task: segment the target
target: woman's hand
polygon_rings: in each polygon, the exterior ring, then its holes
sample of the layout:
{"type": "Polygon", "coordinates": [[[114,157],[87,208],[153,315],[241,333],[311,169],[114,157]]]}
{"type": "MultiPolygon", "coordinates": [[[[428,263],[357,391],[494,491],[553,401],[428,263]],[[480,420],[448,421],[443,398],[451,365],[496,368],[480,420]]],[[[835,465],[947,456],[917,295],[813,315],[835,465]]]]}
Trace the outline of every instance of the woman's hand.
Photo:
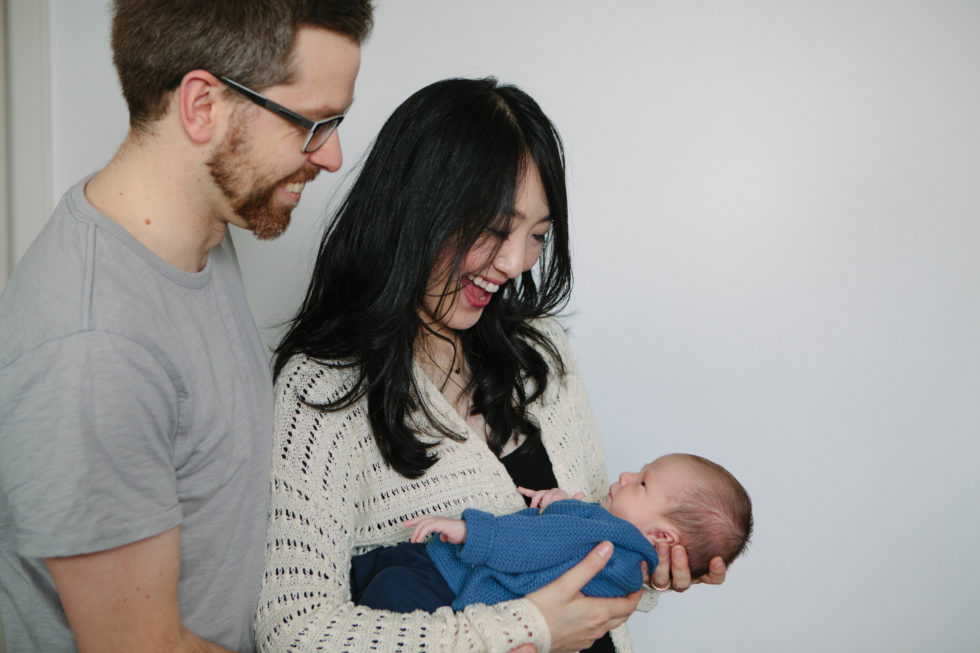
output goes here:
{"type": "MultiPolygon", "coordinates": [[[[569,495],[566,491],[559,488],[555,488],[544,490],[532,490],[518,486],[519,493],[526,497],[532,498],[529,507],[543,510],[554,501],[569,499],[569,495]]],[[[571,496],[572,499],[581,500],[585,497],[584,492],[578,492],[571,496]]]]}
{"type": "Polygon", "coordinates": [[[593,598],[584,596],[580,590],[606,565],[613,551],[612,543],[602,542],[579,563],[552,582],[527,596],[539,609],[547,622],[551,636],[551,652],[558,653],[578,651],[589,647],[596,640],[612,629],[624,623],[634,610],[642,594],[640,590],[624,598],[593,598]]]}
{"type": "Polygon", "coordinates": [[[701,583],[716,585],[722,584],[725,580],[727,571],[722,558],[717,556],[710,560],[708,574],[692,580],[685,548],[681,545],[670,546],[666,543],[660,542],[656,546],[659,561],[652,576],[652,585],[656,588],[670,588],[677,592],[683,592],[690,588],[692,584],[701,583]]]}
{"type": "Polygon", "coordinates": [[[418,543],[423,542],[430,533],[440,533],[440,540],[456,544],[463,544],[466,539],[466,523],[462,520],[430,515],[426,515],[403,522],[406,527],[415,528],[409,542],[418,543]]]}

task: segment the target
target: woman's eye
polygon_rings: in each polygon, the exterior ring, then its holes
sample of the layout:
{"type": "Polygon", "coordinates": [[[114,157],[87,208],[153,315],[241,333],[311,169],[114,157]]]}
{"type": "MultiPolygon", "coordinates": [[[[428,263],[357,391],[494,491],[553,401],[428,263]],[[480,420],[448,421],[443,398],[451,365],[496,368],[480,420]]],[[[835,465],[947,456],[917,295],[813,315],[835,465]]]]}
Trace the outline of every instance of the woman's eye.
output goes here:
{"type": "Polygon", "coordinates": [[[501,240],[505,240],[509,237],[509,233],[503,230],[491,228],[487,227],[486,232],[494,238],[501,240]]]}
{"type": "Polygon", "coordinates": [[[546,244],[550,240],[551,232],[549,231],[542,234],[533,234],[534,239],[543,244],[546,244]]]}

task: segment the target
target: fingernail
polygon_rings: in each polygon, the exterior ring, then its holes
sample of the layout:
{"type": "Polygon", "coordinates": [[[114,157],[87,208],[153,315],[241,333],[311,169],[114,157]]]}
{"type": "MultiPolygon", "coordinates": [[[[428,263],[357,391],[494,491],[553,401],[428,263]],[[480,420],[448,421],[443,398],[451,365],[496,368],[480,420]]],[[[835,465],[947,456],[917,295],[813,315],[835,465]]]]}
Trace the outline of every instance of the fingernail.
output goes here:
{"type": "Polygon", "coordinates": [[[603,558],[608,558],[611,556],[613,548],[612,544],[608,541],[604,541],[599,545],[597,549],[597,553],[603,558]]]}

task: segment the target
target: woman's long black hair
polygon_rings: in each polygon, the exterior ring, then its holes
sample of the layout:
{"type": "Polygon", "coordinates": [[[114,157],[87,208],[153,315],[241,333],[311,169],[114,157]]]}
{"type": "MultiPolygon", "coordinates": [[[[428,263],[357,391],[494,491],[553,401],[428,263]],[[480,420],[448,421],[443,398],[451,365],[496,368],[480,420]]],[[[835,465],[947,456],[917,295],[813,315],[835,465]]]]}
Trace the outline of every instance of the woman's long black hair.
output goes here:
{"type": "Polygon", "coordinates": [[[506,283],[495,295],[474,327],[460,332],[462,353],[471,371],[475,413],[482,413],[489,428],[488,445],[498,455],[509,438],[523,432],[533,446],[540,444],[540,427],[531,420],[527,408],[546,388],[549,367],[565,372],[559,353],[529,320],[558,312],[567,302],[571,285],[564,151],[558,132],[534,100],[519,88],[490,79],[446,79],[419,90],[398,107],[382,128],[356,180],[323,237],[306,299],[276,350],[274,368],[277,377],[290,357],[301,353],[332,365],[356,367],[358,380],[349,393],[319,407],[328,410],[343,409],[367,394],[369,418],[377,445],[388,464],[405,477],[419,478],[437,459],[415,433],[420,426],[409,419],[410,412],[420,409],[441,435],[457,439],[465,437],[434,418],[412,373],[416,342],[427,328],[419,313],[431,273],[439,264],[439,255],[449,246],[456,249],[450,278],[458,278],[461,260],[481,235],[505,231],[513,214],[517,187],[529,165],[537,165],[550,212],[551,233],[535,268],[506,283]],[[531,345],[536,345],[547,353],[550,363],[531,345]]]}

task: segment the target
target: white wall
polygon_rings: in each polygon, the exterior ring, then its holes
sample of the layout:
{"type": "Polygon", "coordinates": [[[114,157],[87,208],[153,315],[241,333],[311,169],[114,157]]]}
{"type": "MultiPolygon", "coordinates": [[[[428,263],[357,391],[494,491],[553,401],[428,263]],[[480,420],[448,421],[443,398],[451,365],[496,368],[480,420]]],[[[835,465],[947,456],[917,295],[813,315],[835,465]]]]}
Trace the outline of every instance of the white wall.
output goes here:
{"type": "MultiPolygon", "coordinates": [[[[2,35],[0,51],[0,125],[4,126],[0,130],[0,288],[4,287],[10,271],[11,249],[9,239],[8,165],[7,123],[8,125],[7,110],[8,84],[7,79],[6,18],[6,0],[0,0],[0,35],[2,35]]],[[[0,642],[2,642],[2,630],[0,630],[0,642]]],[[[0,653],[4,651],[0,644],[0,653]]]]}
{"type": "MultiPolygon", "coordinates": [[[[625,469],[670,450],[700,452],[728,466],[746,484],[756,504],[756,542],[724,586],[668,596],[654,613],[631,619],[637,651],[974,651],[980,649],[980,590],[970,566],[980,545],[978,471],[980,456],[980,4],[969,0],[813,2],[524,1],[380,0],[375,34],[365,49],[355,108],[341,130],[348,163],[354,162],[390,111],[413,90],[445,76],[494,74],[528,89],[557,123],[568,145],[577,278],[573,317],[568,321],[607,444],[609,470],[625,469]]],[[[52,0],[53,193],[106,162],[124,134],[126,118],[108,55],[104,0],[52,0]]],[[[262,327],[289,316],[305,286],[323,210],[340,177],[323,178],[308,190],[287,236],[269,245],[236,233],[253,307],[262,327]]]]}
{"type": "Polygon", "coordinates": [[[10,0],[3,3],[5,23],[0,44],[5,59],[4,100],[4,154],[6,158],[1,205],[7,214],[0,222],[0,241],[5,253],[0,281],[5,285],[9,267],[21,257],[51,210],[51,197],[50,86],[49,8],[47,0],[10,0]]]}

